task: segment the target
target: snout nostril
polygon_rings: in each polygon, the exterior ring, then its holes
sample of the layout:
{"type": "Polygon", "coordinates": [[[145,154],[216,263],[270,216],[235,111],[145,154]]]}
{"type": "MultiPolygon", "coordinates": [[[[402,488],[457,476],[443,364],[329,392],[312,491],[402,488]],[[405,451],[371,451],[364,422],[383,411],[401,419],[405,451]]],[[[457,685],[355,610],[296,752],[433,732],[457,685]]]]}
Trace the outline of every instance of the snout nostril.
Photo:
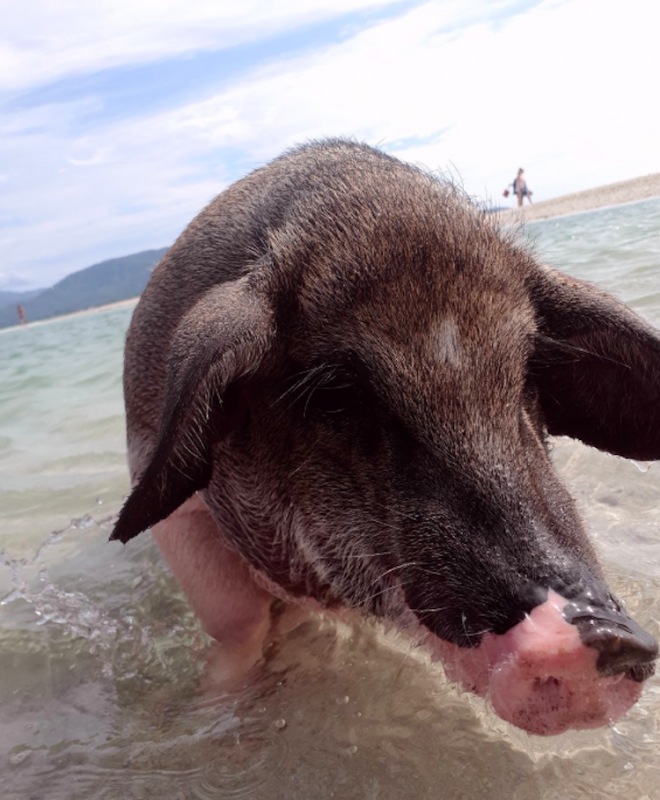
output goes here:
{"type": "Polygon", "coordinates": [[[551,676],[546,678],[536,678],[534,682],[534,689],[538,691],[538,690],[549,689],[557,689],[560,685],[560,681],[556,678],[551,676]]]}
{"type": "Polygon", "coordinates": [[[654,663],[658,655],[658,646],[655,640],[644,631],[634,632],[626,628],[610,625],[595,625],[590,632],[582,633],[583,642],[587,645],[593,647],[599,651],[597,667],[602,674],[609,675],[625,673],[634,680],[642,682],[652,675],[654,671],[654,663]]]}
{"type": "Polygon", "coordinates": [[[655,639],[623,612],[614,608],[595,607],[586,603],[574,602],[567,605],[564,611],[565,619],[578,627],[582,643],[598,651],[597,668],[602,675],[615,675],[623,673],[637,682],[642,682],[653,674],[655,661],[658,656],[658,645],[655,639]]]}

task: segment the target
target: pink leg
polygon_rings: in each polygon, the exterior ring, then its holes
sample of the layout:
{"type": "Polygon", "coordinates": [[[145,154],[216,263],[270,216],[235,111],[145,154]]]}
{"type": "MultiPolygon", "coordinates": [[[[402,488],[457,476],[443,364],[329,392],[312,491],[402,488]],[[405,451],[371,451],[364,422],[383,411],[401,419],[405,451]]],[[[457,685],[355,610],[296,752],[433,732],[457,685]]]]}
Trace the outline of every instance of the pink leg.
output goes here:
{"type": "Polygon", "coordinates": [[[164,556],[206,631],[222,645],[223,672],[234,675],[248,669],[261,658],[264,642],[271,625],[270,611],[273,597],[253,581],[246,563],[225,545],[218,527],[200,496],[196,495],[187,501],[169,517],[153,527],[153,534],[164,556]]]}

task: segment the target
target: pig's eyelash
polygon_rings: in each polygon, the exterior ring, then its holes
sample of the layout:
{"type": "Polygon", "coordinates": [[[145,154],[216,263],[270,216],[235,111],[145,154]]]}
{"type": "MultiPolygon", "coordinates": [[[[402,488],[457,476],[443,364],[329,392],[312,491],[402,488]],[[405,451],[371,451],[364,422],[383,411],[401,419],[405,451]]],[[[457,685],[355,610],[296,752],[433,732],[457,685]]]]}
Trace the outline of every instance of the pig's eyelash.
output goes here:
{"type": "MultiPolygon", "coordinates": [[[[307,395],[303,411],[303,418],[306,417],[310,402],[315,392],[321,386],[331,380],[335,373],[335,369],[328,371],[322,371],[316,383],[310,386],[306,387],[307,395]]],[[[304,393],[304,390],[301,394],[301,397],[304,393]]]]}
{"type": "Polygon", "coordinates": [[[320,410],[327,414],[339,414],[345,411],[355,402],[355,398],[359,396],[361,391],[356,378],[343,367],[336,364],[330,364],[317,373],[318,378],[314,383],[308,382],[298,397],[302,398],[306,392],[307,394],[302,416],[306,416],[315,393],[319,391],[324,392],[320,405],[320,410]],[[351,391],[350,397],[341,394],[347,390],[351,391]]]}
{"type": "Polygon", "coordinates": [[[287,388],[270,406],[273,407],[289,396],[295,394],[294,398],[287,408],[289,408],[302,396],[302,392],[307,382],[311,380],[315,375],[332,365],[322,364],[302,371],[290,377],[294,378],[302,376],[299,380],[287,388]]]}
{"type": "Polygon", "coordinates": [[[297,372],[290,377],[300,379],[283,391],[281,395],[271,402],[271,408],[282,402],[283,399],[296,392],[300,389],[312,378],[314,374],[318,372],[322,367],[313,367],[310,369],[306,369],[301,372],[297,372]]]}

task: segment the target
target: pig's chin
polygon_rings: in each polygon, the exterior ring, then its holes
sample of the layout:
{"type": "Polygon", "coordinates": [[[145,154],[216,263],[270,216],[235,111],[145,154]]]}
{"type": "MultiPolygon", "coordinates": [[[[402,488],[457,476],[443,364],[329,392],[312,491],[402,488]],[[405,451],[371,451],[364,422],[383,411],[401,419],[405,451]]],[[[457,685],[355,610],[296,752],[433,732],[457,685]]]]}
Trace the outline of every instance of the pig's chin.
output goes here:
{"type": "Polygon", "coordinates": [[[448,679],[489,700],[498,716],[531,734],[548,736],[558,734],[570,729],[587,729],[603,726],[622,717],[639,698],[643,685],[624,675],[603,676],[596,670],[597,650],[583,645],[577,627],[565,621],[561,611],[568,601],[551,590],[546,602],[536,608],[523,620],[503,635],[486,634],[477,648],[465,649],[433,637],[433,649],[443,662],[448,679]]]}

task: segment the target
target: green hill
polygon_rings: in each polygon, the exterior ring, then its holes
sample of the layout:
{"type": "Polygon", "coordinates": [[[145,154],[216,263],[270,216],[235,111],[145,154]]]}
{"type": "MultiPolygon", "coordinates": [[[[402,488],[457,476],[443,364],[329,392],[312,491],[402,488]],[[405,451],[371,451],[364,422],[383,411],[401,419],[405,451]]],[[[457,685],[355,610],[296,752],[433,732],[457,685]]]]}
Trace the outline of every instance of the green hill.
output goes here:
{"type": "MultiPolygon", "coordinates": [[[[145,287],[152,270],[168,249],[164,248],[157,250],[150,250],[100,263],[74,273],[66,277],[51,288],[40,291],[36,296],[21,300],[28,322],[45,319],[135,297],[141,294],[145,287]]],[[[17,324],[16,302],[0,307],[0,328],[8,327],[17,324]]]]}

